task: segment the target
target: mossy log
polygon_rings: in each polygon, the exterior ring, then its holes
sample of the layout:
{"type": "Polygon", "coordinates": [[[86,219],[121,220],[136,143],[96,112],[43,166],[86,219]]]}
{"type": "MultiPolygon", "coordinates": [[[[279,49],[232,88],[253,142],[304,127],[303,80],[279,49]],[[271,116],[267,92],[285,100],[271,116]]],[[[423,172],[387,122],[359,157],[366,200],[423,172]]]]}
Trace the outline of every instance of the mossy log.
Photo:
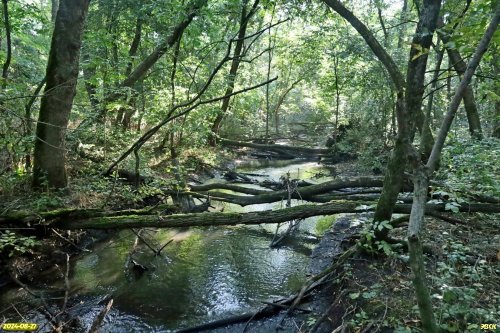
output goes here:
{"type": "Polygon", "coordinates": [[[155,213],[168,214],[178,213],[181,209],[176,205],[168,205],[164,204],[142,209],[135,209],[116,211],[108,211],[100,209],[79,209],[75,208],[67,209],[60,209],[44,212],[34,212],[25,210],[8,212],[0,216],[0,224],[17,223],[29,224],[30,223],[37,223],[45,221],[52,223],[68,220],[80,220],[84,219],[105,217],[124,216],[132,215],[137,216],[150,215],[155,213]]]}
{"type": "MultiPolygon", "coordinates": [[[[226,193],[218,191],[210,191],[197,194],[205,195],[210,194],[211,199],[233,203],[243,206],[255,204],[270,203],[279,201],[288,196],[288,192],[284,190],[276,191],[266,191],[250,189],[227,184],[220,187],[248,194],[258,194],[251,196],[245,196],[226,193]]],[[[333,180],[318,184],[305,186],[292,193],[292,199],[299,199],[308,200],[316,195],[330,192],[336,190],[347,188],[368,187],[381,187],[383,184],[383,177],[357,177],[359,178],[333,180]]],[[[193,186],[192,188],[205,189],[210,187],[205,186],[201,187],[193,186]]]]}
{"type": "Polygon", "coordinates": [[[303,157],[324,156],[329,154],[331,150],[324,148],[318,148],[300,147],[283,145],[273,144],[261,144],[249,142],[245,142],[225,139],[223,138],[219,138],[220,143],[225,146],[230,146],[245,147],[252,148],[264,151],[271,151],[279,153],[285,155],[296,157],[303,157]]]}
{"type": "MultiPolygon", "coordinates": [[[[148,227],[169,228],[215,226],[236,225],[253,225],[267,223],[277,223],[315,216],[372,211],[376,202],[360,202],[338,201],[319,205],[309,204],[276,210],[244,213],[222,212],[210,212],[187,214],[161,215],[135,215],[95,217],[81,220],[67,219],[51,224],[51,227],[63,229],[119,229],[148,227]]],[[[460,212],[477,212],[500,213],[500,205],[484,204],[461,205],[460,212]]],[[[411,210],[411,204],[399,204],[395,206],[394,212],[408,214],[411,210]]],[[[445,211],[445,204],[426,204],[427,212],[445,211]]]]}

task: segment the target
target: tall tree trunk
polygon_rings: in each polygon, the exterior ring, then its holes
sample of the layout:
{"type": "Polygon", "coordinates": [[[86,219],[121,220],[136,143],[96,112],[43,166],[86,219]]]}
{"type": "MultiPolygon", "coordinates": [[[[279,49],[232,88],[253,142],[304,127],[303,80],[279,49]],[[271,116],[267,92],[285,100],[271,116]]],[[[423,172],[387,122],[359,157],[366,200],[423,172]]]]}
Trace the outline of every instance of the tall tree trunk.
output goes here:
{"type": "MultiPolygon", "coordinates": [[[[3,8],[3,15],[6,33],[7,50],[7,54],[2,70],[1,87],[4,91],[7,87],[7,83],[9,71],[12,55],[11,32],[11,28],[10,24],[8,8],[8,0],[2,0],[3,8]]],[[[11,153],[7,143],[0,148],[0,174],[7,170],[11,170],[14,164],[13,157],[11,153]]],[[[6,117],[2,122],[2,127],[5,127],[7,130],[11,126],[8,122],[6,117]]],[[[3,107],[3,101],[0,101],[0,114],[4,113],[5,111],[3,107]]]]}
{"type": "Polygon", "coordinates": [[[3,65],[2,74],[2,88],[5,89],[7,85],[8,73],[11,61],[12,55],[11,31],[8,8],[8,0],[2,0],[4,21],[6,33],[7,53],[6,59],[3,65]]]}
{"type": "Polygon", "coordinates": [[[133,87],[135,83],[144,78],[150,68],[177,42],[185,30],[199,12],[201,8],[205,6],[208,0],[195,0],[186,11],[186,15],[183,19],[173,30],[170,35],[161,42],[140,64],[135,67],[130,74],[121,84],[122,87],[133,87]]]}
{"type": "MultiPolygon", "coordinates": [[[[273,3],[272,13],[271,16],[270,27],[268,31],[268,52],[267,75],[267,80],[271,79],[270,78],[272,63],[273,48],[274,48],[272,44],[271,29],[272,24],[275,12],[276,4],[277,3],[273,3]]],[[[266,87],[266,93],[265,97],[266,105],[265,131],[265,143],[267,143],[269,138],[269,129],[270,111],[271,113],[270,106],[270,87],[268,84],[266,87]]]]}
{"type": "Polygon", "coordinates": [[[406,21],[407,17],[408,0],[404,0],[402,10],[400,16],[400,22],[401,26],[399,30],[398,41],[397,45],[397,49],[401,49],[403,45],[404,33],[404,26],[403,22],[406,21]]]}
{"type": "Polygon", "coordinates": [[[448,110],[438,134],[429,159],[425,166],[420,163],[415,167],[414,184],[414,196],[408,229],[408,240],[410,259],[410,264],[413,274],[413,284],[416,291],[416,295],[424,333],[435,333],[439,332],[433,314],[432,305],[427,285],[425,279],[425,268],[420,240],[423,227],[428,184],[432,174],[436,169],[439,162],[443,146],[458,108],[475,71],[478,66],[483,54],[485,53],[498,24],[500,19],[500,4],[497,4],[494,16],[475,51],[472,59],[466,69],[462,79],[458,86],[450,104],[448,110]]]}
{"type": "MultiPolygon", "coordinates": [[[[430,89],[427,102],[427,108],[426,113],[425,120],[429,126],[424,126],[424,129],[428,128],[432,122],[431,119],[432,112],[434,109],[434,96],[436,92],[440,71],[441,66],[444,54],[444,50],[438,50],[439,42],[435,49],[437,50],[436,57],[436,64],[430,89]]],[[[434,111],[434,118],[441,123],[442,119],[442,113],[438,112],[439,111],[434,111]]],[[[427,133],[423,133],[422,136],[427,135],[427,133]]]]}
{"type": "Polygon", "coordinates": [[[51,0],[51,22],[54,23],[56,19],[57,14],[59,7],[59,0],[51,0]]]}
{"type": "MultiPolygon", "coordinates": [[[[494,115],[493,124],[492,137],[499,138],[500,140],[500,100],[495,101],[495,111],[494,115]]],[[[500,77],[500,65],[495,57],[494,56],[492,61],[493,63],[494,73],[496,77],[500,77]]],[[[496,87],[500,87],[500,82],[499,84],[497,80],[494,84],[496,87]]]]}
{"type": "MultiPolygon", "coordinates": [[[[245,37],[248,24],[250,19],[256,11],[259,1],[260,0],[256,0],[247,15],[247,8],[248,0],[242,0],[241,7],[241,11],[238,36],[235,47],[231,64],[225,96],[233,92],[238,69],[241,62],[241,57],[244,47],[245,37]]],[[[216,138],[219,133],[222,121],[229,107],[230,97],[224,99],[220,110],[217,114],[212,126],[212,135],[209,141],[210,145],[214,146],[216,142],[216,138]]]]}
{"type": "Polygon", "coordinates": [[[98,112],[95,114],[99,114],[100,107],[99,100],[97,96],[97,86],[92,81],[92,80],[96,73],[97,68],[95,64],[91,62],[90,55],[90,51],[84,45],[83,50],[82,59],[85,66],[82,66],[83,75],[85,88],[89,98],[90,104],[94,112],[98,112]]]}
{"type": "Polygon", "coordinates": [[[275,133],[279,135],[279,111],[286,97],[294,88],[299,82],[303,80],[304,79],[300,79],[294,82],[293,82],[291,86],[285,89],[287,90],[283,91],[278,100],[276,104],[274,109],[275,125],[275,133]]]}
{"type": "MultiPolygon", "coordinates": [[[[480,140],[483,138],[482,129],[479,114],[476,103],[472,87],[468,85],[463,96],[463,101],[468,121],[469,126],[469,130],[471,137],[480,140]]],[[[461,76],[464,74],[467,66],[461,57],[458,51],[454,49],[448,48],[446,49],[450,60],[453,64],[455,71],[461,76]]],[[[445,41],[443,38],[443,42],[445,41]]]]}
{"type": "MultiPolygon", "coordinates": [[[[31,110],[33,105],[38,97],[38,95],[44,86],[46,82],[46,77],[44,77],[37,86],[33,94],[33,95],[28,102],[25,107],[25,116],[26,128],[25,135],[31,137],[33,133],[32,125],[31,110]]],[[[29,151],[25,156],[25,169],[27,170],[31,168],[31,151],[29,151]]]]}
{"type": "Polygon", "coordinates": [[[33,185],[38,188],[45,184],[50,187],[63,188],[67,186],[67,176],[65,166],[65,136],[74,97],[76,93],[76,88],[79,66],[79,59],[84,23],[88,10],[89,0],[62,0],[60,4],[56,19],[49,56],[46,75],[47,81],[41,103],[39,120],[37,124],[34,157],[34,172],[33,185]]]}
{"type": "MultiPolygon", "coordinates": [[[[432,41],[432,34],[435,29],[440,8],[441,2],[437,0],[426,0],[420,15],[419,23],[413,39],[409,60],[407,75],[407,83],[404,106],[403,101],[399,101],[396,107],[397,111],[398,133],[393,152],[389,161],[385,177],[383,190],[377,206],[374,218],[374,222],[387,221],[391,219],[393,207],[395,204],[400,190],[403,183],[403,177],[408,155],[412,151],[411,146],[412,137],[415,130],[415,125],[421,121],[423,129],[422,100],[424,89],[424,80],[427,61],[427,55],[425,49],[429,49],[432,41]],[[424,31],[431,32],[431,34],[423,34],[424,31]]],[[[386,238],[388,230],[384,229],[377,232],[377,238],[386,238]]],[[[427,140],[422,142],[423,150],[426,154],[429,150],[428,144],[432,141],[427,140]]]]}
{"type": "MultiPolygon", "coordinates": [[[[175,88],[176,90],[175,78],[177,70],[177,65],[179,60],[181,41],[180,37],[175,47],[172,61],[173,61],[171,74],[170,77],[171,99],[170,108],[174,107],[176,103],[176,93],[175,88]]],[[[175,142],[175,123],[179,120],[174,120],[172,124],[171,129],[167,135],[170,135],[170,154],[172,159],[176,159],[178,155],[175,142]]]]}

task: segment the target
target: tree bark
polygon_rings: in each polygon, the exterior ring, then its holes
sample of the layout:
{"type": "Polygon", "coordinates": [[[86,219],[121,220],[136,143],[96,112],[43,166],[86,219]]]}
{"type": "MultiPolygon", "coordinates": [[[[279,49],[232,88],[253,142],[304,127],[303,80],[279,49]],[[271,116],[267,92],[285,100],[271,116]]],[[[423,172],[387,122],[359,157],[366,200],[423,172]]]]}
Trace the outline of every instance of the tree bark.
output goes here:
{"type": "MultiPolygon", "coordinates": [[[[430,125],[432,123],[431,118],[432,112],[434,108],[434,95],[436,90],[439,77],[440,71],[441,66],[444,55],[444,50],[437,50],[436,58],[436,65],[432,80],[431,91],[429,94],[427,104],[426,118],[426,122],[430,125]]],[[[436,121],[441,122],[442,114],[440,111],[439,113],[435,111],[434,113],[434,117],[436,121]]],[[[427,128],[425,125],[423,129],[427,128]]],[[[437,49],[437,45],[436,48],[437,49]]]]}
{"type": "Polygon", "coordinates": [[[405,98],[407,118],[410,124],[411,137],[413,141],[416,126],[421,134],[427,133],[421,143],[421,149],[423,160],[427,159],[434,143],[429,126],[424,130],[424,115],[422,111],[423,95],[425,91],[424,82],[425,84],[425,75],[429,51],[432,43],[433,34],[437,26],[441,4],[441,0],[424,0],[423,7],[420,12],[420,16],[416,31],[412,40],[412,47],[411,47],[406,80],[407,84],[405,98]]]}
{"type": "MultiPolygon", "coordinates": [[[[256,11],[259,1],[259,0],[255,1],[253,6],[247,15],[247,8],[248,0],[242,0],[241,5],[241,12],[239,26],[238,38],[236,42],[228,78],[228,81],[225,95],[229,95],[233,92],[236,79],[236,77],[241,60],[242,52],[244,48],[245,37],[248,24],[250,19],[256,11]]],[[[217,114],[211,129],[213,134],[209,142],[213,147],[216,143],[216,138],[219,133],[222,121],[229,107],[230,97],[223,99],[221,109],[217,114]]]]}
{"type": "MultiPolygon", "coordinates": [[[[421,99],[423,92],[423,71],[425,74],[426,55],[422,54],[418,57],[414,58],[417,54],[418,49],[412,48],[409,64],[410,68],[407,78],[411,81],[407,84],[401,72],[395,62],[374,36],[372,32],[350,11],[338,0],[323,0],[327,5],[343,17],[355,28],[387,70],[391,78],[397,93],[396,108],[398,131],[394,149],[389,160],[385,176],[384,187],[375,214],[374,221],[390,220],[392,213],[392,208],[396,202],[400,190],[403,183],[403,174],[406,164],[407,155],[411,144],[410,140],[415,122],[423,121],[422,110],[418,107],[422,103],[421,99]],[[420,102],[406,92],[405,98],[405,90],[407,86],[414,92],[420,95],[420,102]],[[411,115],[410,110],[419,114],[411,115]],[[409,108],[406,104],[411,103],[409,108]]],[[[431,36],[422,33],[423,29],[434,30],[439,9],[440,1],[426,1],[427,10],[423,10],[414,40],[418,45],[423,44],[421,50],[430,46],[431,36]]]]}
{"type": "Polygon", "coordinates": [[[208,0],[194,0],[190,8],[186,10],[186,15],[183,19],[173,30],[170,35],[166,38],[155,48],[153,52],[146,57],[130,74],[121,84],[122,87],[128,87],[132,88],[134,84],[144,78],[150,68],[176,43],[195,16],[197,16],[201,8],[205,6],[208,0]]]}
{"type": "Polygon", "coordinates": [[[420,238],[423,226],[426,209],[427,190],[430,178],[432,174],[436,169],[439,162],[443,146],[457,110],[475,71],[483,55],[486,51],[488,46],[500,20],[500,4],[497,4],[493,18],[474,53],[473,57],[466,69],[462,79],[457,88],[438,134],[428,161],[426,165],[419,164],[415,167],[414,174],[414,200],[412,205],[408,231],[410,262],[414,278],[413,283],[415,290],[424,332],[434,333],[439,331],[433,315],[432,305],[428,289],[425,280],[425,267],[423,258],[420,238]]]}
{"type": "MultiPolygon", "coordinates": [[[[394,149],[390,158],[385,176],[384,185],[377,207],[374,218],[374,222],[386,221],[390,221],[392,214],[392,207],[396,202],[398,195],[403,183],[403,176],[409,154],[412,150],[411,143],[416,124],[423,121],[423,117],[421,108],[424,89],[424,79],[427,60],[426,48],[428,50],[432,41],[432,34],[436,26],[438,16],[440,7],[440,1],[436,0],[426,0],[420,15],[419,23],[415,33],[409,59],[405,97],[404,103],[399,97],[396,103],[398,131],[394,149]]],[[[385,229],[376,231],[377,238],[384,239],[389,231],[385,229]]],[[[427,155],[429,141],[422,144],[427,155]]],[[[427,130],[429,134],[431,130],[427,130]]]]}
{"type": "Polygon", "coordinates": [[[8,73],[12,57],[11,30],[8,7],[8,0],[2,0],[4,21],[6,33],[7,52],[6,59],[3,65],[2,74],[2,88],[5,89],[7,85],[8,73]]]}
{"type": "MultiPolygon", "coordinates": [[[[169,228],[238,225],[248,225],[278,223],[315,216],[328,215],[343,213],[355,213],[373,211],[372,202],[352,202],[340,201],[317,205],[309,204],[276,210],[242,213],[208,212],[200,213],[165,215],[133,215],[102,217],[98,217],[78,220],[74,219],[62,219],[54,223],[49,223],[50,227],[64,229],[121,229],[150,227],[169,228]]],[[[500,212],[500,207],[496,205],[482,204],[459,207],[462,212],[472,212],[480,210],[485,207],[494,208],[494,212],[500,212]]],[[[411,210],[411,204],[397,204],[394,209],[394,213],[408,214],[411,210]]],[[[427,204],[425,209],[429,212],[445,212],[445,204],[427,204]]]]}
{"type": "MultiPolygon", "coordinates": [[[[469,131],[472,138],[480,140],[483,138],[481,123],[475,99],[474,93],[472,88],[469,84],[464,91],[463,97],[463,101],[469,126],[469,131]]],[[[446,49],[450,60],[453,64],[454,69],[460,76],[464,75],[465,71],[467,67],[465,63],[457,50],[449,48],[446,49]]]]}
{"type": "MultiPolygon", "coordinates": [[[[25,114],[26,130],[25,134],[31,137],[33,133],[32,134],[33,130],[31,114],[31,109],[33,105],[38,97],[38,95],[44,86],[46,82],[46,77],[44,77],[37,86],[34,92],[33,91],[33,95],[28,102],[25,107],[25,114]]],[[[27,170],[31,168],[31,152],[30,152],[26,154],[25,159],[25,167],[27,170]]]]}
{"type": "MultiPolygon", "coordinates": [[[[292,198],[306,200],[316,195],[326,193],[331,191],[345,188],[366,187],[378,187],[382,186],[383,177],[361,177],[350,179],[328,181],[323,183],[302,187],[292,194],[292,198]]],[[[243,206],[257,204],[276,202],[282,200],[288,196],[288,192],[284,189],[279,191],[265,192],[252,196],[245,196],[230,194],[222,192],[209,192],[211,196],[213,196],[215,201],[218,198],[223,198],[228,199],[229,202],[243,206]]]]}
{"type": "Polygon", "coordinates": [[[59,0],[51,0],[51,22],[54,23],[56,19],[57,14],[59,7],[59,0]]]}
{"type": "Polygon", "coordinates": [[[329,149],[321,148],[297,147],[281,145],[273,144],[261,144],[246,142],[231,140],[220,138],[219,141],[222,145],[229,146],[247,147],[262,150],[274,151],[279,153],[290,154],[295,157],[304,156],[318,156],[327,155],[330,151],[329,149]]]}
{"type": "Polygon", "coordinates": [[[67,186],[67,176],[65,166],[65,136],[74,97],[76,93],[76,86],[78,74],[80,50],[84,24],[90,0],[64,0],[61,1],[54,28],[46,75],[47,81],[41,103],[39,120],[37,124],[34,157],[34,171],[33,184],[36,188],[46,184],[48,187],[63,188],[67,186]]]}
{"type": "MultiPolygon", "coordinates": [[[[493,128],[491,136],[500,139],[500,99],[495,102],[495,107],[493,123],[493,128]]],[[[500,65],[497,59],[494,57],[492,61],[493,63],[494,72],[496,76],[496,77],[500,77],[500,65]]],[[[495,84],[496,87],[500,87],[500,85],[497,80],[495,84]]]]}
{"type": "Polygon", "coordinates": [[[275,128],[275,132],[278,136],[279,132],[279,111],[287,95],[293,90],[295,86],[303,80],[302,78],[293,82],[291,86],[285,89],[281,94],[274,108],[275,128]]]}

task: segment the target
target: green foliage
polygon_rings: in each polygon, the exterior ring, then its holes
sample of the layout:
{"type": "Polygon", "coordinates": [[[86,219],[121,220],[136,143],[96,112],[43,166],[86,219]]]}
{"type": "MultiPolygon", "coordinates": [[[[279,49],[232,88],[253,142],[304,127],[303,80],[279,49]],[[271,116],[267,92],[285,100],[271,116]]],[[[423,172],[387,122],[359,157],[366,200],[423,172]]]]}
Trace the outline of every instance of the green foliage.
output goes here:
{"type": "Polygon", "coordinates": [[[315,228],[316,232],[318,235],[322,235],[332,227],[332,226],[335,222],[338,216],[334,215],[330,215],[332,216],[325,216],[320,218],[317,222],[315,228]]]}
{"type": "Polygon", "coordinates": [[[24,236],[20,236],[10,230],[6,230],[0,233],[0,254],[7,254],[9,258],[15,255],[23,254],[29,251],[38,244],[35,236],[30,236],[28,237],[24,236]]]}
{"type": "Polygon", "coordinates": [[[469,192],[475,192],[490,196],[498,197],[500,194],[500,180],[497,176],[500,172],[500,146],[498,139],[490,138],[479,141],[474,141],[458,138],[450,141],[448,145],[444,148],[442,158],[442,167],[438,175],[439,178],[444,179],[449,187],[459,191],[469,192]]]}
{"type": "Polygon", "coordinates": [[[394,246],[390,244],[383,240],[376,240],[375,235],[377,231],[388,230],[392,230],[393,228],[389,221],[381,221],[375,224],[368,224],[364,227],[360,233],[361,237],[360,245],[367,253],[376,254],[383,253],[389,257],[395,257],[394,246]]]}
{"type": "Polygon", "coordinates": [[[447,250],[446,260],[437,263],[437,270],[433,278],[435,285],[439,286],[439,292],[432,295],[435,300],[439,303],[437,317],[441,328],[447,332],[476,332],[480,323],[495,323],[500,314],[497,304],[500,300],[500,295],[498,291],[492,290],[488,282],[494,274],[498,274],[497,270],[484,259],[470,260],[471,248],[458,241],[450,241],[442,247],[447,250]]]}

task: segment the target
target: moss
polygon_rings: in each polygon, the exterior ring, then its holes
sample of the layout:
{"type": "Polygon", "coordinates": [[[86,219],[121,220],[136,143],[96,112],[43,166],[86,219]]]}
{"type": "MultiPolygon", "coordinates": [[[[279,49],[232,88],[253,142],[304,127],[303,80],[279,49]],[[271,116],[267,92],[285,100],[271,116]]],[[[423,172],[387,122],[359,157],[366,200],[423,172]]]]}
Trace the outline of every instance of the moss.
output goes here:
{"type": "Polygon", "coordinates": [[[335,222],[338,216],[334,215],[329,215],[331,216],[325,216],[319,219],[315,227],[316,231],[319,235],[323,235],[326,231],[330,229],[335,222]]]}

